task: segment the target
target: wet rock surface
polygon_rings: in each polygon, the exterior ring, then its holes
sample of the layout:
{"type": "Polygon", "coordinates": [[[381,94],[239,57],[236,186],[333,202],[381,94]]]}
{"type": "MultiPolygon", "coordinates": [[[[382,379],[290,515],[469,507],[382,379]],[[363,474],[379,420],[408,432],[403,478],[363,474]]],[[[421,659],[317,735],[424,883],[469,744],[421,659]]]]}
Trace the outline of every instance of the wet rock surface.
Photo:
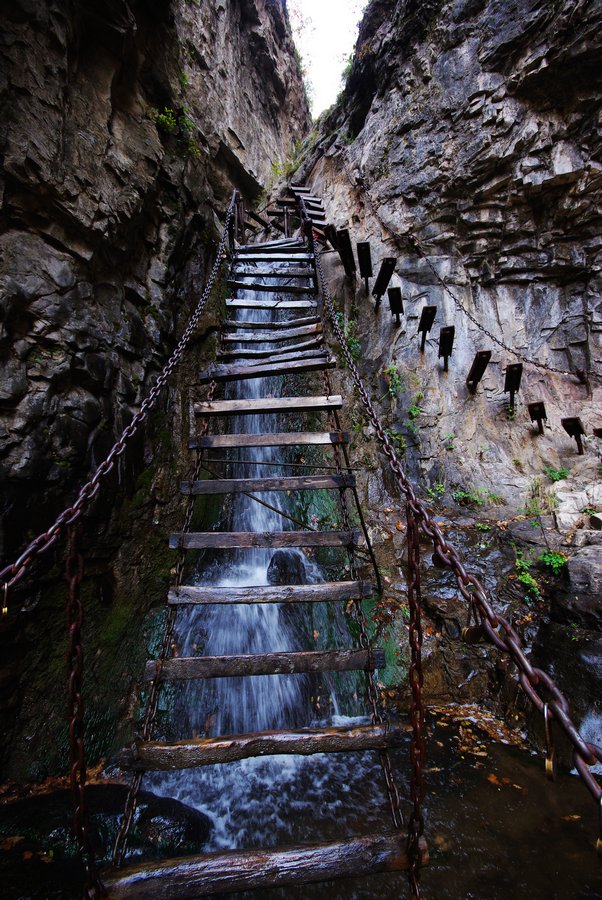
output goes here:
{"type": "MultiPolygon", "coordinates": [[[[3,885],[3,897],[9,898],[77,897],[81,895],[81,874],[71,830],[72,800],[70,791],[61,791],[10,802],[0,807],[0,869],[3,885]]],[[[161,797],[142,790],[131,833],[130,854],[134,857],[169,857],[201,852],[207,841],[212,828],[208,817],[178,801],[161,797]]],[[[111,848],[122,816],[128,789],[125,785],[96,785],[87,788],[90,817],[90,837],[99,861],[109,864],[111,848]]]]}

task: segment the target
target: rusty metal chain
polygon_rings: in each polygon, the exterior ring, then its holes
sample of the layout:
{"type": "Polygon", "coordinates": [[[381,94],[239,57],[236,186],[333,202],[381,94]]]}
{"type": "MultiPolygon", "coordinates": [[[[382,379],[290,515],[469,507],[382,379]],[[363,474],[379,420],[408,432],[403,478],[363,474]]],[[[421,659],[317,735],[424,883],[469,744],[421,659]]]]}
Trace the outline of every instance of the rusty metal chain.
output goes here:
{"type": "Polygon", "coordinates": [[[420,568],[420,551],[419,530],[412,510],[408,503],[406,508],[407,526],[408,572],[408,601],[410,613],[409,638],[411,657],[409,672],[409,681],[412,695],[410,713],[412,732],[412,740],[410,750],[410,759],[412,767],[410,794],[412,809],[408,824],[408,852],[410,863],[408,874],[411,890],[412,898],[420,898],[419,876],[420,872],[420,840],[424,831],[424,821],[422,811],[422,803],[425,791],[423,773],[425,761],[425,745],[424,740],[425,712],[422,697],[423,678],[422,663],[422,622],[420,568]]]}
{"type": "Polygon", "coordinates": [[[400,242],[410,244],[415,253],[424,260],[437,281],[452,300],[457,309],[462,313],[483,333],[493,342],[507,352],[527,365],[557,374],[575,378],[585,384],[589,378],[602,378],[602,373],[588,370],[571,372],[530,358],[511,347],[486,328],[466,307],[457,295],[439,274],[430,259],[429,255],[415,235],[408,231],[403,233],[396,230],[381,216],[378,205],[371,195],[370,190],[363,176],[358,176],[356,180],[349,171],[346,162],[342,160],[343,169],[350,184],[357,192],[365,196],[377,221],[386,231],[400,242]]]}
{"type": "MultiPolygon", "coordinates": [[[[520,683],[537,708],[541,710],[548,697],[541,696],[541,691],[551,694],[553,698],[548,705],[550,715],[558,724],[573,746],[575,765],[587,787],[597,803],[602,804],[602,788],[589,768],[602,761],[602,748],[583,739],[570,716],[569,703],[550,677],[540,669],[533,667],[525,655],[519,635],[508,621],[493,610],[485,589],[477,577],[467,572],[458,551],[445,537],[430,515],[424,502],[419,499],[372,404],[338,321],[316,246],[311,235],[310,245],[315,253],[321,291],[330,322],[362,402],[400,488],[424,534],[432,541],[438,562],[454,572],[460,594],[475,610],[480,620],[485,637],[503,652],[509,654],[519,670],[520,683]]],[[[300,200],[302,215],[304,203],[300,200]]]]}
{"type": "Polygon", "coordinates": [[[85,895],[95,899],[105,894],[99,878],[89,832],[89,816],[86,799],[86,768],[84,738],[84,708],[82,692],[84,665],[82,642],[83,607],[81,599],[81,586],[84,569],[83,557],[79,549],[79,537],[77,528],[72,524],[68,529],[68,540],[66,562],[66,578],[68,585],[68,595],[66,613],[69,638],[67,655],[68,669],[69,773],[73,804],[73,830],[77,843],[79,855],[86,874],[85,895]]]}
{"type": "MultiPolygon", "coordinates": [[[[365,672],[366,684],[366,695],[372,711],[372,723],[384,725],[387,731],[390,723],[382,705],[375,678],[372,646],[367,631],[367,622],[360,598],[352,602],[352,618],[359,630],[359,641],[361,648],[368,652],[368,667],[365,672]]],[[[404,821],[401,806],[399,790],[393,774],[389,749],[381,749],[378,754],[386,786],[392,820],[395,828],[403,829],[404,821]]],[[[350,532],[351,526],[345,489],[339,492],[343,528],[350,532]]],[[[331,384],[328,370],[322,370],[323,385],[326,396],[331,396],[331,384]]],[[[341,448],[334,444],[334,456],[338,474],[343,474],[343,467],[341,463],[341,448]]],[[[350,549],[349,554],[352,579],[359,580],[354,552],[350,549]]],[[[340,432],[340,425],[333,410],[329,415],[334,432],[340,432]]],[[[378,578],[378,569],[373,554],[371,553],[372,562],[378,578]]],[[[354,491],[358,511],[361,515],[359,499],[354,491]]],[[[367,531],[362,519],[365,535],[368,542],[367,531]]],[[[349,461],[345,458],[347,471],[349,461]]]]}
{"type": "Polygon", "coordinates": [[[112,470],[118,457],[126,450],[127,443],[147,417],[156,403],[162,389],[180,363],[197,327],[225,257],[225,248],[236,195],[235,190],[226,214],[224,227],[212,269],[198,304],[170,358],[159,374],[153,387],[128,426],[124,430],[105,459],[97,468],[93,476],[81,489],[74,503],[60,514],[50,528],[36,537],[14,562],[4,567],[0,572],[0,584],[4,583],[5,603],[8,589],[20,580],[28,567],[36,557],[46,552],[55,543],[66,527],[75,522],[98,492],[101,480],[112,470]]]}
{"type": "MultiPolygon", "coordinates": [[[[145,742],[151,739],[156,723],[159,699],[162,682],[162,672],[165,661],[174,654],[174,638],[177,607],[169,605],[167,611],[166,618],[159,655],[154,676],[151,682],[140,737],[141,741],[145,742]]],[[[113,850],[113,864],[117,867],[122,865],[126,854],[129,835],[137,806],[139,792],[145,771],[137,771],[134,775],[126,799],[124,812],[113,850]]],[[[182,583],[187,551],[180,546],[175,572],[174,587],[179,587],[182,583]]],[[[190,531],[195,502],[195,496],[191,493],[188,498],[184,520],[181,532],[182,536],[190,531]]],[[[199,480],[203,465],[203,451],[197,448],[191,474],[191,481],[199,480]]],[[[217,384],[213,380],[209,386],[206,401],[212,402],[217,384]]],[[[199,436],[206,434],[208,429],[208,419],[204,417],[199,432],[199,436]]],[[[133,747],[134,751],[136,747],[135,741],[133,747]]]]}

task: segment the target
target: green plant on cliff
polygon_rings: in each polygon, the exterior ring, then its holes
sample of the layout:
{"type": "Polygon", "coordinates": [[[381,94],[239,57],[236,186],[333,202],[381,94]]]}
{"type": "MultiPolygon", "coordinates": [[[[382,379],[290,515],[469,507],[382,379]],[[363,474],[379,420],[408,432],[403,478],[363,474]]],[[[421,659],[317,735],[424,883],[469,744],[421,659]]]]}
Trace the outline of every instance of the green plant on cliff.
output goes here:
{"type": "Polygon", "coordinates": [[[569,475],[569,471],[567,468],[563,467],[556,468],[551,465],[546,465],[543,470],[545,475],[554,482],[566,479],[569,475]]]}
{"type": "Polygon", "coordinates": [[[524,588],[528,599],[541,599],[541,591],[538,582],[531,574],[529,570],[532,561],[526,558],[522,550],[516,550],[515,568],[517,573],[516,577],[518,581],[524,588]]]}
{"type": "Polygon", "coordinates": [[[404,389],[404,381],[395,364],[392,363],[384,368],[383,373],[388,385],[388,392],[390,396],[397,397],[404,389]]]}
{"type": "Polygon", "coordinates": [[[551,550],[548,550],[538,557],[538,560],[551,569],[554,575],[558,576],[563,572],[569,559],[563,554],[559,552],[551,550]]]}

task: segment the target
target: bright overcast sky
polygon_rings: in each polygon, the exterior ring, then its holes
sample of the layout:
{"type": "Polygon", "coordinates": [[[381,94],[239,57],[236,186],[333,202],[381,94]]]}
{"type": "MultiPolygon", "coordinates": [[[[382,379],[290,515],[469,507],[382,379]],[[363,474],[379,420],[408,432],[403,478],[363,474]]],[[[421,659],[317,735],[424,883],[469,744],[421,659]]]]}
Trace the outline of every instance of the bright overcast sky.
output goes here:
{"type": "Polygon", "coordinates": [[[342,87],[341,76],[357,37],[357,26],[368,0],[288,0],[287,4],[298,50],[301,54],[306,70],[306,77],[312,88],[312,111],[314,118],[333,103],[342,87]]]}

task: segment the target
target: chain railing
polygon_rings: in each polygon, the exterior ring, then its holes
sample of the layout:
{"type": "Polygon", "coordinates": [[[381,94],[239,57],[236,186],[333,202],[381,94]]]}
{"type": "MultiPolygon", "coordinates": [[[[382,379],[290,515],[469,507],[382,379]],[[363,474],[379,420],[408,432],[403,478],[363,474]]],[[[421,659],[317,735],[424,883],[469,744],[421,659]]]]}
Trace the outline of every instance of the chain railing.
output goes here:
{"type": "Polygon", "coordinates": [[[507,344],[485,327],[467,307],[441,276],[432,262],[429,255],[415,235],[410,231],[400,232],[384,219],[380,212],[377,204],[370,192],[370,188],[363,176],[353,177],[343,159],[342,167],[351,186],[365,197],[371,209],[374,216],[382,227],[399,242],[409,244],[413,251],[426,263],[437,282],[452,300],[457,309],[464,315],[484,334],[495,344],[525,364],[549,372],[578,379],[582,383],[586,384],[590,378],[602,379],[602,373],[588,370],[580,370],[570,371],[553,366],[527,356],[507,344]]]}
{"type": "MultiPolygon", "coordinates": [[[[511,657],[518,669],[520,684],[537,709],[542,712],[547,704],[549,722],[555,722],[572,744],[576,768],[591,794],[602,810],[602,789],[590,768],[602,761],[602,747],[584,740],[571,717],[569,702],[546,672],[532,665],[527,658],[519,635],[507,619],[494,611],[485,589],[477,577],[467,572],[458,551],[445,537],[437,524],[431,517],[425,504],[418,496],[401,463],[367,392],[337,318],[332,299],[324,274],[319,253],[311,228],[307,227],[309,245],[315,255],[322,298],[335,336],[339,343],[353,381],[379,442],[409,508],[426,537],[432,542],[437,563],[450,569],[454,574],[460,593],[480,622],[477,636],[485,638],[511,657]]],[[[304,221],[308,221],[302,198],[300,204],[304,221]]],[[[602,853],[602,840],[598,840],[598,850],[602,853]]]]}
{"type": "Polygon", "coordinates": [[[80,490],[75,502],[61,513],[47,531],[40,534],[32,540],[16,560],[0,570],[0,583],[4,591],[3,615],[8,611],[8,592],[22,577],[34,559],[48,551],[69,526],[77,521],[98,492],[102,480],[114,467],[117,459],[126,449],[128,443],[154,407],[162,389],[181,361],[186,350],[192,339],[212,290],[224,258],[230,223],[237,195],[235,190],[226,214],[224,227],[212,269],[199,302],[170,358],[157,377],[154,385],[130,423],[123,431],[105,459],[97,468],[92,477],[80,490]]]}

